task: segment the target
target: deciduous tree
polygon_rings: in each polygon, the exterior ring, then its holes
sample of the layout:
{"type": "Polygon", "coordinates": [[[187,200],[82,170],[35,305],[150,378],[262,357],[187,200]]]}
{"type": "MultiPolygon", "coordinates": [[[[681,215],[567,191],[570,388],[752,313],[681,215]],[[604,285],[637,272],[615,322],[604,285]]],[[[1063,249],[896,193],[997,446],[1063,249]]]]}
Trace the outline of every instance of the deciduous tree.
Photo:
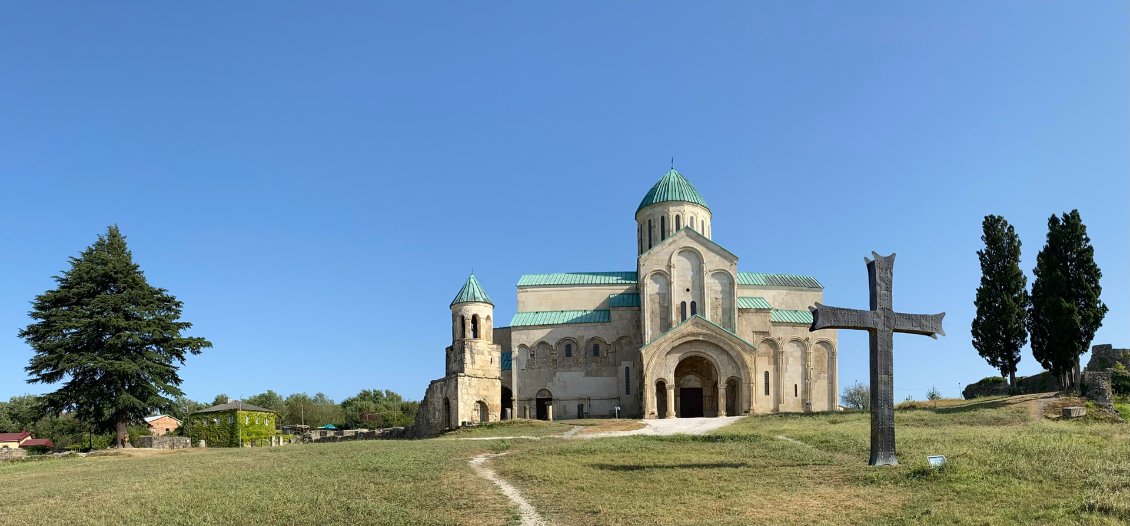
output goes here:
{"type": "Polygon", "coordinates": [[[182,336],[191,324],[180,320],[182,303],[164,289],[151,286],[128,250],[125,239],[116,226],[111,226],[95,243],[70,260],[70,268],[54,278],[58,287],[36,296],[30,316],[34,321],[18,333],[36,352],[25,369],[30,374],[29,383],[61,384],[58,389],[43,396],[45,410],[53,412],[72,411],[79,420],[115,430],[115,446],[128,448],[127,425],[172,402],[167,396],[180,396],[178,368],[189,354],[197,354],[212,344],[203,338],[182,336]]]}

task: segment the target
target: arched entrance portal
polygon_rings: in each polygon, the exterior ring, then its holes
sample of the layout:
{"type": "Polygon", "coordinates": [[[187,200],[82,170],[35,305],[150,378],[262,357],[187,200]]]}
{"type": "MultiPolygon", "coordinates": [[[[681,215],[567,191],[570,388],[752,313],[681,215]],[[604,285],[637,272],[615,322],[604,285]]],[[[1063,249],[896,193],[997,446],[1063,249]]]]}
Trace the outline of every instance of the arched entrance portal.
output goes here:
{"type": "Polygon", "coordinates": [[[545,389],[542,389],[537,392],[535,399],[536,413],[536,418],[540,420],[548,420],[549,407],[552,403],[552,396],[551,392],[545,389]]]}
{"type": "Polygon", "coordinates": [[[478,419],[478,424],[484,424],[489,422],[489,409],[486,403],[482,401],[476,402],[476,407],[478,419]]]}
{"type": "Polygon", "coordinates": [[[443,408],[444,428],[449,430],[452,426],[451,417],[451,408],[449,399],[445,397],[443,400],[443,408]]]}
{"type": "Polygon", "coordinates": [[[507,387],[503,386],[501,389],[501,402],[502,414],[499,418],[514,418],[512,400],[512,391],[507,387]]]}
{"type": "Polygon", "coordinates": [[[690,418],[717,415],[717,399],[718,373],[717,368],[711,361],[704,357],[695,355],[684,358],[678,364],[675,370],[675,389],[676,413],[679,418],[690,418]]]}

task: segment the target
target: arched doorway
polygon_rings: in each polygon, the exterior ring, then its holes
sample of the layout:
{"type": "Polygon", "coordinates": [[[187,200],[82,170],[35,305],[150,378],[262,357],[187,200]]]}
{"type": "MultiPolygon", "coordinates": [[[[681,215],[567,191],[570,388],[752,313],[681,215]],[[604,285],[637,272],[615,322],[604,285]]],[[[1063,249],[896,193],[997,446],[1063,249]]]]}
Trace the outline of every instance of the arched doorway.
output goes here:
{"type": "Polygon", "coordinates": [[[548,420],[548,408],[552,403],[552,396],[551,392],[545,389],[541,389],[537,393],[535,398],[536,418],[540,420],[548,420]]]}
{"type": "Polygon", "coordinates": [[[655,394],[656,398],[656,413],[657,418],[665,418],[667,415],[667,388],[666,384],[663,380],[659,380],[656,384],[655,394]]]}
{"type": "Polygon", "coordinates": [[[717,415],[716,387],[718,384],[718,376],[717,369],[711,361],[704,357],[695,355],[687,357],[680,361],[675,369],[676,403],[677,416],[681,418],[689,418],[717,415]]]}
{"type": "Polygon", "coordinates": [[[476,411],[478,418],[478,424],[484,424],[489,422],[489,409],[486,403],[482,401],[478,401],[476,404],[476,411]]]}
{"type": "Polygon", "coordinates": [[[726,406],[726,416],[739,416],[740,384],[739,380],[735,377],[730,377],[726,382],[726,397],[727,401],[726,406]]]}
{"type": "Polygon", "coordinates": [[[443,400],[443,408],[444,428],[449,429],[452,427],[451,422],[451,409],[449,400],[446,396],[443,400]]]}
{"type": "Polygon", "coordinates": [[[512,401],[512,391],[507,387],[503,386],[501,389],[501,402],[502,414],[499,418],[506,418],[504,417],[514,418],[512,401]]]}

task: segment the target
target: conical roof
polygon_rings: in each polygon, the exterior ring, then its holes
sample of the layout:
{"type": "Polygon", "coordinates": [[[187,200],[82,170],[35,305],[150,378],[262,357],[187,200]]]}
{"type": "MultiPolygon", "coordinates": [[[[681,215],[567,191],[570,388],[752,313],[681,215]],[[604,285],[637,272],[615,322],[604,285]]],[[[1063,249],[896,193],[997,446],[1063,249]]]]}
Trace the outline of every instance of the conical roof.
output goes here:
{"type": "Polygon", "coordinates": [[[461,303],[476,302],[486,303],[494,306],[489,297],[482,288],[473,274],[471,274],[451,304],[451,306],[461,303]]]}
{"type": "Polygon", "coordinates": [[[693,203],[709,209],[701,195],[685,177],[672,168],[647,192],[636,211],[638,212],[648,206],[661,202],[674,201],[680,201],[693,203]]]}

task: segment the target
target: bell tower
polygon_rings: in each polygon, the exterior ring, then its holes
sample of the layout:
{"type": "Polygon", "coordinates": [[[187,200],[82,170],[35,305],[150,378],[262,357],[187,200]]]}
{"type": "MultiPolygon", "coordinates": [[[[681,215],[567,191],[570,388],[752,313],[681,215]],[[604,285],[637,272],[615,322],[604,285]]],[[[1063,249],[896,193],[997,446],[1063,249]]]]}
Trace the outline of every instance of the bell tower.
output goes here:
{"type": "Polygon", "coordinates": [[[475,276],[471,274],[450,305],[452,320],[452,345],[446,349],[446,375],[453,385],[448,386],[454,391],[449,399],[454,412],[453,421],[459,424],[466,422],[482,423],[501,420],[501,346],[493,343],[493,304],[475,276]]]}

